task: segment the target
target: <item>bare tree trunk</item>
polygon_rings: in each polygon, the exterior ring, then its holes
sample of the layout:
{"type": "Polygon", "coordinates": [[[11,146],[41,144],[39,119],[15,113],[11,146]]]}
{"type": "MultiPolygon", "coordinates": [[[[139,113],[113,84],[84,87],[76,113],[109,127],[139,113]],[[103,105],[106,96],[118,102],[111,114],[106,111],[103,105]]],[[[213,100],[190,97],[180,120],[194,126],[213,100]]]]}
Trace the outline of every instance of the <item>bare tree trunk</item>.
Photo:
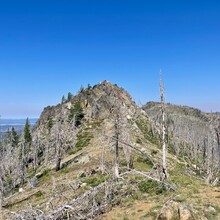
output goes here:
{"type": "MultiPolygon", "coordinates": [[[[102,148],[101,161],[101,170],[102,174],[104,174],[106,170],[105,161],[106,163],[106,146],[108,146],[110,142],[110,138],[107,139],[108,144],[104,145],[106,144],[103,144],[101,140],[100,143],[102,143],[102,148]]],[[[101,137],[100,139],[102,139],[101,137]]]]}
{"type": "Polygon", "coordinates": [[[161,102],[162,118],[162,146],[163,158],[162,167],[165,180],[166,179],[168,178],[167,169],[167,165],[166,156],[167,158],[166,154],[167,154],[166,144],[165,135],[166,137],[165,120],[165,94],[164,85],[162,77],[162,72],[161,70],[160,81],[160,94],[161,102]]]}
{"type": "Polygon", "coordinates": [[[220,170],[220,126],[214,130],[216,130],[217,147],[218,151],[219,164],[218,165],[218,170],[220,170]]]}
{"type": "Polygon", "coordinates": [[[46,142],[45,151],[45,155],[44,162],[46,169],[48,165],[49,149],[49,140],[47,140],[46,142]]]}
{"type": "Polygon", "coordinates": [[[105,146],[106,145],[102,144],[102,152],[101,165],[101,170],[103,175],[105,172],[105,152],[106,154],[105,150],[105,146]]]}
{"type": "Polygon", "coordinates": [[[34,153],[33,168],[34,174],[36,174],[37,166],[37,159],[38,155],[36,154],[38,154],[39,144],[39,133],[37,136],[37,140],[35,144],[34,145],[34,153]]]}
{"type": "Polygon", "coordinates": [[[58,139],[56,145],[56,166],[55,170],[58,171],[61,169],[61,141],[58,133],[58,139]]]}
{"type": "Polygon", "coordinates": [[[122,146],[127,164],[127,168],[129,169],[133,168],[133,162],[131,154],[131,148],[128,147],[129,142],[130,144],[129,129],[128,114],[125,103],[121,100],[115,98],[112,109],[112,112],[114,116],[114,138],[113,136],[114,144],[115,155],[114,162],[114,173],[117,179],[119,176],[119,144],[123,144],[120,146],[122,146]]]}
{"type": "Polygon", "coordinates": [[[21,146],[21,164],[22,178],[22,184],[24,184],[25,180],[26,168],[26,164],[25,149],[25,143],[22,143],[21,146]]]}
{"type": "Polygon", "coordinates": [[[62,142],[63,136],[61,128],[61,124],[59,124],[57,129],[57,133],[56,148],[56,171],[59,171],[61,168],[62,152],[61,153],[62,147],[62,142]]]}
{"type": "Polygon", "coordinates": [[[119,154],[118,151],[119,153],[118,148],[118,143],[117,141],[115,148],[115,177],[118,178],[119,178],[119,154]]]}
{"type": "Polygon", "coordinates": [[[162,109],[162,121],[163,119],[162,126],[162,143],[163,159],[163,172],[165,176],[166,179],[167,177],[167,167],[166,167],[167,165],[166,156],[167,158],[166,153],[167,153],[166,150],[166,144],[165,137],[166,133],[165,128],[165,116],[164,109],[162,109]]]}
{"type": "Polygon", "coordinates": [[[116,178],[119,178],[119,140],[118,142],[119,138],[119,115],[118,113],[115,121],[115,139],[116,137],[115,142],[115,159],[114,164],[115,162],[114,173],[116,178]]]}
{"type": "Polygon", "coordinates": [[[3,193],[3,184],[1,176],[0,177],[0,219],[3,219],[2,207],[3,193]]]}
{"type": "Polygon", "coordinates": [[[1,190],[0,191],[0,219],[3,219],[2,206],[2,196],[3,198],[1,190]]]}
{"type": "Polygon", "coordinates": [[[61,157],[59,155],[56,160],[56,166],[55,170],[58,171],[61,169],[61,157]]]}
{"type": "MultiPolygon", "coordinates": [[[[128,117],[125,106],[123,106],[119,108],[120,118],[120,137],[121,141],[125,142],[130,144],[130,140],[129,127],[130,126],[129,124],[128,117]]],[[[133,161],[131,153],[131,148],[130,148],[125,144],[122,145],[123,149],[123,150],[127,164],[127,169],[129,170],[133,168],[133,161]]]]}
{"type": "MultiPolygon", "coordinates": [[[[127,164],[127,168],[128,170],[133,169],[133,160],[131,152],[132,151],[130,147],[129,147],[125,144],[123,144],[123,149],[125,157],[127,164]]],[[[128,129],[125,134],[125,137],[121,140],[124,142],[130,144],[130,139],[128,131],[129,133],[128,129]]]]}

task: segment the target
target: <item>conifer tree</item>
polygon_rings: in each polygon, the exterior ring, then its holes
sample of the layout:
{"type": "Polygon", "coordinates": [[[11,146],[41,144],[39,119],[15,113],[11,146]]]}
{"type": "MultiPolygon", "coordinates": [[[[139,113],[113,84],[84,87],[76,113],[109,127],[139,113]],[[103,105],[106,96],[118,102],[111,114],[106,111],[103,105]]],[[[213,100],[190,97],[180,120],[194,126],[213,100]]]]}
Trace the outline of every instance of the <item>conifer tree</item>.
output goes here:
{"type": "Polygon", "coordinates": [[[9,129],[8,132],[8,140],[10,141],[11,145],[13,148],[17,146],[18,144],[19,138],[16,131],[15,130],[13,126],[10,131],[9,129]]]}
{"type": "Polygon", "coordinates": [[[70,91],[67,96],[67,102],[70,102],[72,97],[73,97],[72,93],[70,91]]]}
{"type": "Polygon", "coordinates": [[[65,96],[62,96],[61,104],[63,104],[67,101],[66,100],[65,96]]]}
{"type": "Polygon", "coordinates": [[[24,131],[24,137],[25,143],[26,143],[30,144],[32,140],[30,129],[30,125],[28,117],[26,120],[24,131]]]}

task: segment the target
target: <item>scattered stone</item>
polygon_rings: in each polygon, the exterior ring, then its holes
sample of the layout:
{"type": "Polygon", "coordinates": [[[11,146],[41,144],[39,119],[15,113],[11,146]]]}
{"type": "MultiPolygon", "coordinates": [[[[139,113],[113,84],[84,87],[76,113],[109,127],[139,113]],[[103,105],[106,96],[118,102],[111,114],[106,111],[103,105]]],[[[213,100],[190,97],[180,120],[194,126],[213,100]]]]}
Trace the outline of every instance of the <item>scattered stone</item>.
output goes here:
{"type": "Polygon", "coordinates": [[[191,208],[188,206],[180,206],[178,210],[179,215],[179,219],[182,220],[194,220],[194,219],[191,208]]]}
{"type": "Polygon", "coordinates": [[[23,193],[25,190],[23,188],[19,188],[19,193],[23,193]]]}
{"type": "Polygon", "coordinates": [[[83,188],[87,186],[87,183],[82,183],[81,186],[83,188]]]}
{"type": "Polygon", "coordinates": [[[210,206],[208,206],[205,211],[211,213],[216,213],[216,209],[214,207],[210,206]]]}

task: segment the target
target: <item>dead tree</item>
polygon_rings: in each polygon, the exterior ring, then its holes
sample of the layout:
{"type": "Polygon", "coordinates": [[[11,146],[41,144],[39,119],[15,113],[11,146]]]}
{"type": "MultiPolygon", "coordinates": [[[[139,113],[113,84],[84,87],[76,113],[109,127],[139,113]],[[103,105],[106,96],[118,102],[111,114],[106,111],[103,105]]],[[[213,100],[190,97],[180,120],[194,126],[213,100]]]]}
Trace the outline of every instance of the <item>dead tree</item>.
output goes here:
{"type": "Polygon", "coordinates": [[[218,156],[219,159],[218,164],[218,170],[220,170],[220,125],[215,129],[216,135],[217,144],[218,156]]]}
{"type": "Polygon", "coordinates": [[[61,169],[62,151],[61,153],[62,149],[61,150],[62,146],[62,138],[59,132],[57,133],[56,148],[56,166],[55,170],[58,171],[61,169]]]}
{"type": "Polygon", "coordinates": [[[160,98],[161,104],[162,120],[162,153],[163,151],[162,167],[163,171],[164,179],[167,179],[168,175],[167,170],[166,153],[167,154],[166,144],[165,135],[166,137],[165,120],[165,93],[164,84],[162,76],[162,70],[160,73],[160,98]]]}
{"type": "Polygon", "coordinates": [[[127,145],[130,144],[129,127],[129,123],[127,117],[127,113],[126,108],[124,103],[118,100],[117,100],[113,109],[114,121],[114,131],[113,140],[112,138],[115,154],[114,167],[114,173],[117,178],[119,177],[119,147],[121,146],[123,150],[127,164],[127,166],[128,170],[133,168],[133,162],[131,152],[131,148],[127,145]],[[125,143],[127,144],[122,144],[125,143]]]}
{"type": "Polygon", "coordinates": [[[61,120],[62,122],[61,116],[61,112],[60,115],[56,131],[56,138],[55,145],[56,149],[55,162],[56,165],[55,170],[58,171],[61,169],[62,152],[63,151],[62,146],[63,148],[63,132],[61,126],[61,120]]]}
{"type": "MultiPolygon", "coordinates": [[[[0,174],[1,174],[0,177],[0,219],[3,219],[2,206],[3,199],[4,185],[2,178],[2,174],[1,172],[0,174]]],[[[0,173],[1,171],[1,170],[0,168],[0,173]]]]}
{"type": "Polygon", "coordinates": [[[105,146],[109,146],[111,141],[111,139],[110,138],[105,136],[101,136],[99,139],[99,142],[102,143],[102,148],[101,159],[100,163],[101,161],[100,167],[102,174],[105,174],[107,172],[106,161],[106,153],[107,147],[105,146]]]}
{"type": "Polygon", "coordinates": [[[49,143],[50,145],[49,140],[49,134],[48,132],[48,137],[45,144],[45,152],[44,163],[46,168],[48,168],[48,164],[49,150],[49,143]]]}
{"type": "Polygon", "coordinates": [[[130,144],[130,136],[129,131],[130,125],[128,121],[128,115],[126,114],[126,110],[125,106],[123,106],[120,108],[121,122],[120,120],[121,125],[120,127],[121,135],[120,140],[125,143],[128,143],[122,145],[123,149],[123,150],[127,164],[127,168],[128,170],[133,169],[133,161],[131,149],[127,144],[130,144]]]}
{"type": "Polygon", "coordinates": [[[102,144],[102,149],[101,164],[101,171],[103,175],[105,172],[105,168],[106,170],[105,165],[106,153],[106,149],[104,144],[102,144]]]}
{"type": "Polygon", "coordinates": [[[34,174],[36,174],[37,166],[38,154],[38,150],[40,146],[39,147],[40,143],[39,133],[38,132],[36,139],[36,141],[33,145],[34,149],[33,156],[33,168],[34,174]]]}
{"type": "Polygon", "coordinates": [[[114,167],[114,173],[116,178],[119,178],[119,144],[120,128],[120,117],[119,112],[116,112],[116,114],[114,124],[114,133],[115,141],[114,145],[115,149],[114,148],[115,152],[114,167]]]}
{"type": "Polygon", "coordinates": [[[27,162],[27,158],[25,148],[26,150],[26,146],[23,140],[20,145],[20,149],[21,153],[20,151],[21,159],[21,176],[22,184],[24,184],[25,180],[27,165],[26,167],[27,162]]]}

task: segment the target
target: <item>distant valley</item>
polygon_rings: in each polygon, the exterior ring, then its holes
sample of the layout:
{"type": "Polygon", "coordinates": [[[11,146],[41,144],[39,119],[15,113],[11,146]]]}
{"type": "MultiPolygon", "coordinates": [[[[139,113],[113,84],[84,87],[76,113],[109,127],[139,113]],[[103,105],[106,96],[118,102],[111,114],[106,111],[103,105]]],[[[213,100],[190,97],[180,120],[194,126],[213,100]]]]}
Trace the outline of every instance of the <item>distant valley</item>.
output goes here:
{"type": "MultiPolygon", "coordinates": [[[[26,120],[27,119],[1,119],[0,122],[0,133],[6,133],[9,128],[10,130],[13,126],[17,132],[22,131],[24,127],[26,120]]],[[[29,119],[29,122],[31,126],[34,126],[36,123],[38,119],[34,118],[33,119],[29,119]]]]}

